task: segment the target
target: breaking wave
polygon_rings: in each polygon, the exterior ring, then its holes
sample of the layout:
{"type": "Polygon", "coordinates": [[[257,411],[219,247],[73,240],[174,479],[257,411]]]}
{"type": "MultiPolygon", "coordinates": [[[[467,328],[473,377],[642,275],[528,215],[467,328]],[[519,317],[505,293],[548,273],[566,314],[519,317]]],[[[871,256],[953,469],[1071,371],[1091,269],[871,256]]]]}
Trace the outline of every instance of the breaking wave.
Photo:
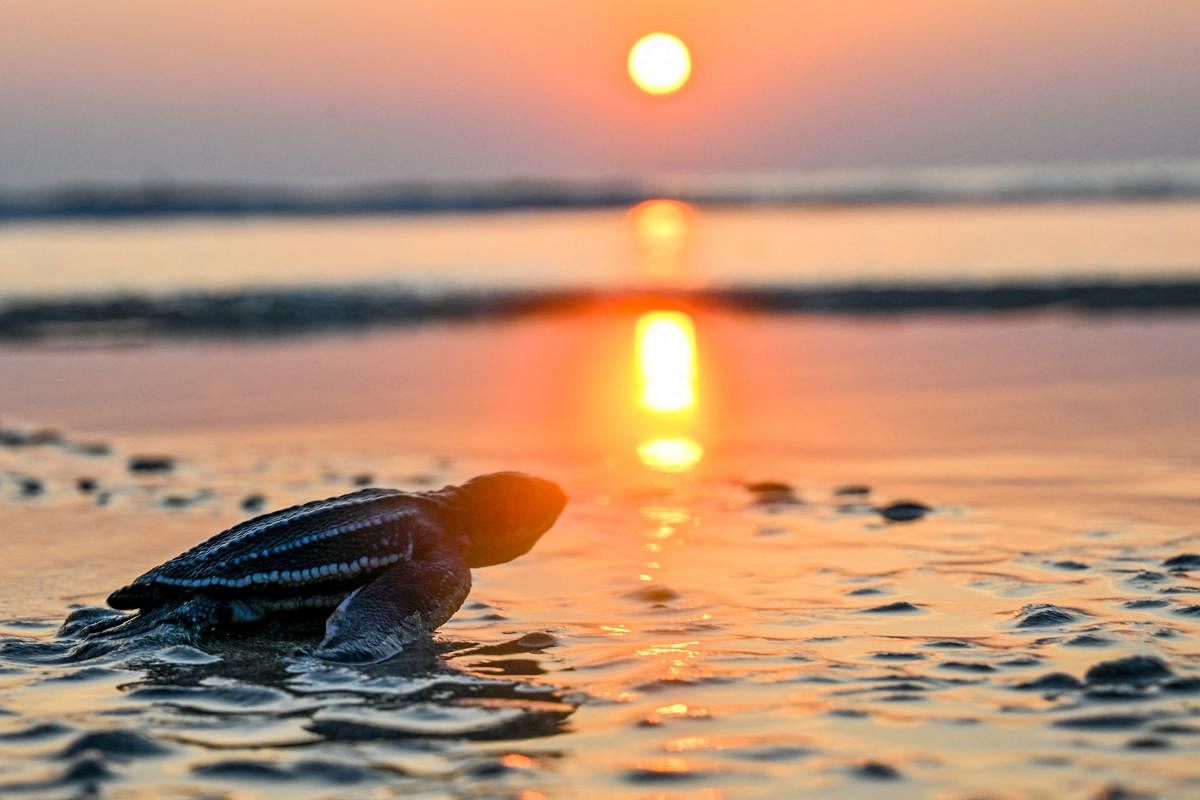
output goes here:
{"type": "Polygon", "coordinates": [[[860,315],[891,315],[944,313],[975,314],[1049,309],[1082,313],[1193,313],[1200,310],[1200,278],[990,283],[894,283],[767,285],[736,285],[696,289],[448,289],[439,291],[394,285],[246,289],[166,295],[136,294],[58,298],[20,298],[0,305],[0,339],[85,338],[95,336],[244,337],[514,318],[537,314],[562,313],[592,307],[713,307],[746,312],[860,315]]]}
{"type": "Polygon", "coordinates": [[[636,180],[515,180],[492,182],[404,182],[332,188],[312,188],[160,183],[127,186],[84,184],[39,190],[0,190],[0,221],[87,218],[107,219],[192,216],[262,216],[385,215],[450,212],[461,213],[518,210],[620,207],[663,195],[703,205],[910,205],[1183,200],[1200,198],[1200,159],[1130,163],[1039,165],[824,172],[782,174],[681,176],[636,180]]]}

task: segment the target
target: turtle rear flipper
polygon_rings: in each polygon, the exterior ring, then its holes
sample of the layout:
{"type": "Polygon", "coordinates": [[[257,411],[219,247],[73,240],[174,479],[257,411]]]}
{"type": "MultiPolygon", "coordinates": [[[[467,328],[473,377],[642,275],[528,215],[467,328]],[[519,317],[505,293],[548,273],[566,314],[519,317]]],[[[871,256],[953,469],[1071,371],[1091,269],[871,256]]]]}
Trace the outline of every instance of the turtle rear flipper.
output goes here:
{"type": "Polygon", "coordinates": [[[213,625],[218,621],[221,603],[207,596],[197,595],[177,604],[161,605],[127,617],[103,620],[79,631],[77,635],[81,638],[106,639],[110,638],[125,639],[163,631],[172,626],[190,638],[197,636],[205,629],[213,625]]]}
{"type": "Polygon", "coordinates": [[[375,663],[393,657],[414,643],[428,639],[434,630],[448,620],[460,607],[470,592],[471,572],[459,554],[447,551],[434,553],[431,558],[397,563],[347,597],[327,619],[325,637],[314,653],[318,658],[346,663],[375,663]]]}
{"type": "Polygon", "coordinates": [[[185,590],[178,588],[156,583],[143,583],[135,582],[111,593],[106,601],[111,608],[123,610],[148,609],[163,605],[180,598],[185,594],[185,590]]]}

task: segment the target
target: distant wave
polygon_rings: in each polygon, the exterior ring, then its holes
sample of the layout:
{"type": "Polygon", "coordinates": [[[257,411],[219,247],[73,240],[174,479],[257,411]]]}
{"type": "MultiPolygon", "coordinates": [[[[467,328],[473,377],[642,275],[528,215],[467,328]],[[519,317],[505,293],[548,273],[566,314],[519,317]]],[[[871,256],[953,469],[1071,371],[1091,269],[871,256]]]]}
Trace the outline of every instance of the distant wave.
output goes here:
{"type": "Polygon", "coordinates": [[[0,189],[0,221],[51,219],[110,219],[189,216],[266,216],[368,215],[619,207],[656,197],[672,197],[702,205],[790,204],[795,205],[906,205],[1145,201],[1200,199],[1200,160],[1112,164],[985,167],[689,177],[620,181],[570,181],[524,180],[485,183],[407,182],[331,189],[162,183],[127,186],[81,185],[42,190],[0,189]]]}
{"type": "Polygon", "coordinates": [[[1041,283],[959,284],[755,285],[679,290],[532,289],[419,291],[394,285],[327,288],[253,289],[158,296],[138,295],[15,300],[0,306],[0,339],[28,339],[114,337],[250,337],[401,326],[428,323],[511,318],[605,306],[625,308],[657,307],[720,308],[749,312],[860,315],[973,314],[1051,309],[1081,313],[1200,313],[1200,279],[1159,280],[1041,283]]]}

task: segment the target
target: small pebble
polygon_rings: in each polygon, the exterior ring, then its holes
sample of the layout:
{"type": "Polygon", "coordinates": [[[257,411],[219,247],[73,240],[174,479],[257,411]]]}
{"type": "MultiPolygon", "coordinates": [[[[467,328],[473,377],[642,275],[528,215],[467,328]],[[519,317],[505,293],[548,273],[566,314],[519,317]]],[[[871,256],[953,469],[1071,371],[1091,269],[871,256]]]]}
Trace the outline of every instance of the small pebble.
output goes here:
{"type": "Polygon", "coordinates": [[[850,708],[842,708],[838,709],[832,709],[827,713],[832,716],[849,719],[865,719],[870,716],[870,712],[862,709],[850,708]]]}
{"type": "Polygon", "coordinates": [[[1065,641],[1064,646],[1077,647],[1105,647],[1110,645],[1114,642],[1108,638],[1091,634],[1082,634],[1065,641]]]}
{"type": "Polygon", "coordinates": [[[919,607],[907,601],[899,601],[889,604],[877,606],[860,610],[861,613],[885,613],[889,614],[898,613],[912,613],[921,611],[919,607]]]}
{"type": "Polygon", "coordinates": [[[849,496],[855,497],[868,495],[872,491],[870,486],[859,484],[849,484],[836,487],[833,492],[834,496],[844,497],[849,496]]]}
{"type": "Polygon", "coordinates": [[[1086,682],[1091,685],[1101,684],[1106,685],[1124,685],[1141,686],[1174,676],[1172,672],[1163,660],[1154,656],[1137,655],[1098,663],[1089,669],[1085,676],[1086,682]]]}
{"type": "Polygon", "coordinates": [[[1147,722],[1149,718],[1141,715],[1115,713],[1111,714],[1100,714],[1060,719],[1052,723],[1056,727],[1083,730],[1120,730],[1136,728],[1141,726],[1147,722]]]}
{"type": "Polygon", "coordinates": [[[65,437],[58,431],[51,429],[38,429],[28,434],[28,443],[35,446],[48,445],[60,445],[65,443],[65,437]]]}
{"type": "Polygon", "coordinates": [[[1032,680],[1016,685],[1017,690],[1057,691],[1078,689],[1083,686],[1081,681],[1068,673],[1060,672],[1052,672],[1032,680]]]}
{"type": "Polygon", "coordinates": [[[790,484],[779,481],[759,481],[747,483],[745,487],[749,492],[757,494],[764,493],[792,493],[794,490],[790,484]]]}
{"type": "Polygon", "coordinates": [[[82,477],[76,480],[76,487],[80,492],[85,494],[94,492],[98,487],[98,483],[94,478],[86,477],[82,477]]]}
{"type": "Polygon", "coordinates": [[[731,751],[736,753],[738,758],[763,762],[786,762],[808,757],[815,752],[813,748],[803,746],[782,744],[773,746],[767,745],[759,747],[741,748],[731,751]]]}
{"type": "Polygon", "coordinates": [[[27,432],[8,429],[10,430],[0,430],[0,445],[12,447],[28,447],[63,444],[65,440],[60,432],[50,429],[39,429],[27,432]]]}
{"type": "Polygon", "coordinates": [[[251,494],[243,498],[240,505],[243,511],[250,512],[256,512],[262,509],[265,503],[265,497],[261,494],[251,494]]]}
{"type": "Polygon", "coordinates": [[[754,503],[764,505],[790,505],[803,504],[802,500],[791,485],[783,482],[773,481],[761,481],[750,483],[745,485],[746,490],[755,495],[754,503]]]}
{"type": "Polygon", "coordinates": [[[1183,569],[1183,570],[1200,568],[1200,555],[1187,553],[1178,555],[1163,561],[1162,566],[1174,569],[1183,569]]]}
{"type": "Polygon", "coordinates": [[[1000,662],[1000,666],[1011,668],[1021,668],[1035,666],[1041,663],[1040,659],[1030,656],[1017,656],[1000,662]]]}
{"type": "Polygon", "coordinates": [[[994,667],[985,663],[954,661],[948,661],[939,665],[940,668],[964,672],[981,673],[988,673],[996,671],[994,667]]]}
{"type": "Polygon", "coordinates": [[[921,653],[898,651],[884,651],[874,653],[871,657],[878,660],[891,661],[909,661],[922,660],[927,657],[921,653]]]}
{"type": "Polygon", "coordinates": [[[471,776],[475,778],[486,779],[493,779],[498,778],[509,772],[509,768],[504,764],[499,761],[487,761],[472,766],[468,771],[471,776]]]}
{"type": "Polygon", "coordinates": [[[909,522],[919,520],[932,511],[932,508],[922,503],[913,501],[897,501],[887,506],[877,509],[881,516],[891,522],[909,522]]]}
{"type": "Polygon", "coordinates": [[[1170,605],[1169,601],[1158,599],[1139,599],[1127,601],[1122,606],[1128,609],[1147,609],[1160,608],[1170,605]]]}
{"type": "Polygon", "coordinates": [[[174,459],[166,456],[131,456],[128,463],[128,468],[131,472],[140,473],[149,473],[166,472],[174,469],[174,459]]]}
{"type": "Polygon", "coordinates": [[[351,480],[352,485],[360,487],[367,487],[372,485],[375,481],[375,476],[370,473],[361,473],[352,477],[351,480]]]}
{"type": "Polygon", "coordinates": [[[1132,790],[1117,784],[1113,784],[1104,787],[1091,796],[1090,800],[1153,800],[1156,796],[1138,791],[1132,790]]]}
{"type": "Polygon", "coordinates": [[[1161,684],[1160,690],[1177,694],[1193,694],[1200,693],[1200,678],[1194,677],[1186,677],[1169,680],[1161,684]]]}
{"type": "Polygon", "coordinates": [[[1169,740],[1163,738],[1146,736],[1132,739],[1126,744],[1127,749],[1142,750],[1155,750],[1168,749],[1171,745],[1169,740]]]}
{"type": "Polygon", "coordinates": [[[859,763],[852,772],[858,777],[870,780],[898,780],[902,777],[899,771],[895,768],[883,762],[873,761],[868,760],[859,763]]]}

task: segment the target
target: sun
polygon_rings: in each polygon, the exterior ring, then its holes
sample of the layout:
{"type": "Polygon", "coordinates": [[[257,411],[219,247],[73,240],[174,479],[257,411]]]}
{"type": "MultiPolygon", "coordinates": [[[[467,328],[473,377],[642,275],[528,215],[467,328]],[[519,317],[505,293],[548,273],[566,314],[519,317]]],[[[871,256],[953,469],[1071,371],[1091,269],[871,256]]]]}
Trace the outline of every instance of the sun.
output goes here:
{"type": "Polygon", "coordinates": [[[638,87],[649,94],[660,95],[670,94],[678,90],[688,81],[691,71],[691,58],[687,46],[677,37],[667,33],[650,33],[637,41],[631,49],[628,58],[628,68],[631,78],[638,87]]]}

